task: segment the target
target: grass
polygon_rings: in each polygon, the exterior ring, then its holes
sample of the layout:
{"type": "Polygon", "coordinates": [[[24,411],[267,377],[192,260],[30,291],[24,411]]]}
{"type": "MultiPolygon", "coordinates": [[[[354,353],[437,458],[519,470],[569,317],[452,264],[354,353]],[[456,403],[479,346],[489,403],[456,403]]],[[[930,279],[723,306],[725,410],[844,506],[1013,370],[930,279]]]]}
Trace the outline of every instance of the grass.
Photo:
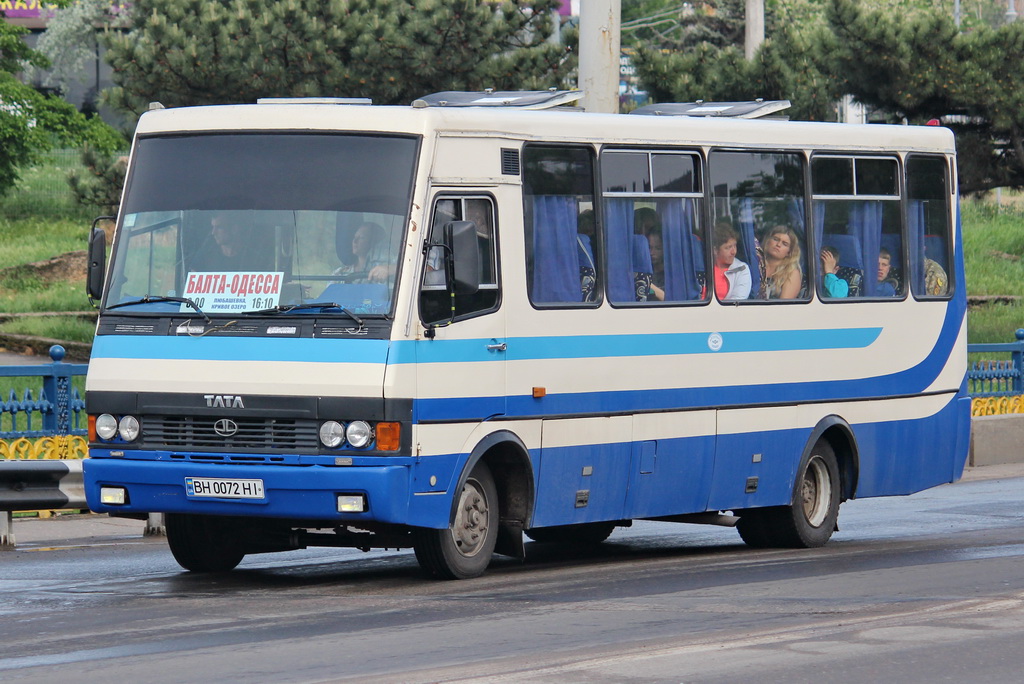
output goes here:
{"type": "MultiPolygon", "coordinates": [[[[966,279],[969,295],[1006,295],[1024,297],[1024,203],[1011,202],[1000,207],[991,201],[965,200],[961,204],[966,279]]],[[[971,343],[1009,342],[1014,340],[1014,330],[1024,327],[1024,299],[1013,302],[1000,302],[971,307],[968,314],[968,338],[971,343]]]]}
{"type": "Polygon", "coordinates": [[[82,208],[75,201],[67,182],[68,171],[81,168],[81,153],[76,150],[53,150],[43,154],[38,164],[20,170],[21,177],[15,187],[0,199],[0,216],[11,218],[46,219],[81,217],[86,223],[86,228],[93,217],[91,211],[82,208]]]}
{"type": "Polygon", "coordinates": [[[91,343],[94,335],[95,322],[85,321],[78,317],[68,316],[63,317],[29,318],[24,318],[12,320],[3,326],[3,332],[50,338],[57,340],[86,343],[91,343]]]}

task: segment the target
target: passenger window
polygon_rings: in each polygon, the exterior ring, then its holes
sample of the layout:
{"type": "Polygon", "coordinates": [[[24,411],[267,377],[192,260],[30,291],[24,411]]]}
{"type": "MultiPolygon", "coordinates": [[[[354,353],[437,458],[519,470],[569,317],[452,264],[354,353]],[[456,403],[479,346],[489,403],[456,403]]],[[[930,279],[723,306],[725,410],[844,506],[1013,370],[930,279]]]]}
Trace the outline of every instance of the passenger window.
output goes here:
{"type": "Polygon", "coordinates": [[[709,174],[712,191],[713,234],[712,239],[713,263],[710,282],[718,298],[722,301],[804,299],[808,296],[807,244],[805,224],[803,156],[795,153],[718,151],[709,157],[709,174]]]}
{"type": "Polygon", "coordinates": [[[496,266],[495,213],[491,197],[479,196],[454,197],[445,195],[435,201],[430,233],[428,237],[428,242],[441,242],[444,225],[453,221],[472,221],[476,225],[480,255],[480,289],[474,294],[456,294],[453,300],[445,287],[444,274],[444,250],[440,247],[431,247],[426,256],[420,300],[421,318],[428,324],[460,319],[494,310],[498,307],[500,291],[496,266]]]}
{"type": "Polygon", "coordinates": [[[600,246],[597,239],[594,194],[593,156],[591,148],[568,146],[526,146],[523,152],[525,233],[527,257],[527,284],[530,301],[537,306],[595,306],[600,303],[600,246]]]}
{"type": "Polygon", "coordinates": [[[703,233],[700,226],[702,193],[700,157],[690,152],[607,149],[601,153],[602,187],[608,272],[608,297],[615,304],[700,301],[703,297],[706,272],[703,233]]]}
{"type": "Polygon", "coordinates": [[[952,292],[951,226],[950,195],[948,176],[948,165],[945,158],[911,154],[906,163],[908,198],[908,227],[912,288],[915,296],[925,298],[950,296],[952,292]]]}
{"type": "Polygon", "coordinates": [[[898,297],[904,292],[905,271],[900,204],[899,167],[896,158],[817,155],[812,159],[811,169],[815,236],[819,249],[818,262],[819,266],[818,293],[824,299],[838,300],[869,297],[898,297]]]}

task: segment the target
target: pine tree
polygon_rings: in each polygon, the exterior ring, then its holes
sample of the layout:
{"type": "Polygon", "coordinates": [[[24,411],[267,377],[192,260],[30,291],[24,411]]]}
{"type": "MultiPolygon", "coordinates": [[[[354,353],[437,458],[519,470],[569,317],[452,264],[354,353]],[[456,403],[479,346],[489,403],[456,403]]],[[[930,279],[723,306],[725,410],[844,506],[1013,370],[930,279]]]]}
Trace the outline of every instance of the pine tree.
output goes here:
{"type": "Polygon", "coordinates": [[[559,87],[573,66],[564,47],[547,40],[553,29],[557,0],[506,0],[502,4],[475,0],[140,0],[132,3],[133,28],[125,34],[108,33],[105,38],[117,88],[110,93],[110,103],[138,112],[148,101],[158,100],[166,106],[252,102],[259,97],[310,96],[368,97],[379,103],[405,103],[432,91],[559,87]]]}

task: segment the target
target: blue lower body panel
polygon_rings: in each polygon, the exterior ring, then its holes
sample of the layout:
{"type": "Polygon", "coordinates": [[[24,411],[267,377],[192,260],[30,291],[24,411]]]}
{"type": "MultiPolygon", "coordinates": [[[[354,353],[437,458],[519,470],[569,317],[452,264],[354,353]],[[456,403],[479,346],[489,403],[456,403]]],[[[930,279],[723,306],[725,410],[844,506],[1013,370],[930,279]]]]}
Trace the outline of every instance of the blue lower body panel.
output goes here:
{"type": "MultiPolygon", "coordinates": [[[[92,511],[112,513],[145,512],[162,512],[347,521],[365,521],[445,527],[448,523],[448,508],[439,500],[451,498],[442,495],[430,497],[439,501],[444,521],[424,520],[410,521],[410,467],[406,465],[363,467],[284,466],[256,466],[97,458],[90,458],[83,464],[87,500],[92,511]],[[260,499],[201,498],[188,495],[185,478],[261,479],[264,486],[264,497],[260,499]],[[337,494],[366,494],[369,510],[364,513],[338,513],[337,494]],[[100,486],[118,486],[127,489],[129,502],[124,505],[105,505],[100,502],[100,486]]],[[[419,516],[430,512],[421,510],[419,516]]]]}

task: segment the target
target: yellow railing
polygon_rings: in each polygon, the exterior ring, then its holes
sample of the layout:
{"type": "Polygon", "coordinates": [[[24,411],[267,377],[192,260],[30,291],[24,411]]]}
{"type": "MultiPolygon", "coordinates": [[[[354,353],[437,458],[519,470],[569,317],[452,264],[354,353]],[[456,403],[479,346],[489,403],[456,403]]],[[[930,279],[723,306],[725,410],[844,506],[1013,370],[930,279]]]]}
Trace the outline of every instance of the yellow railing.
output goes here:
{"type": "Polygon", "coordinates": [[[82,459],[88,457],[88,446],[85,436],[51,436],[33,439],[23,437],[11,440],[0,439],[0,458],[7,459],[82,459]]]}
{"type": "Polygon", "coordinates": [[[1018,395],[1016,396],[990,397],[977,397],[972,399],[972,417],[1024,413],[1024,395],[1018,395]]]}

